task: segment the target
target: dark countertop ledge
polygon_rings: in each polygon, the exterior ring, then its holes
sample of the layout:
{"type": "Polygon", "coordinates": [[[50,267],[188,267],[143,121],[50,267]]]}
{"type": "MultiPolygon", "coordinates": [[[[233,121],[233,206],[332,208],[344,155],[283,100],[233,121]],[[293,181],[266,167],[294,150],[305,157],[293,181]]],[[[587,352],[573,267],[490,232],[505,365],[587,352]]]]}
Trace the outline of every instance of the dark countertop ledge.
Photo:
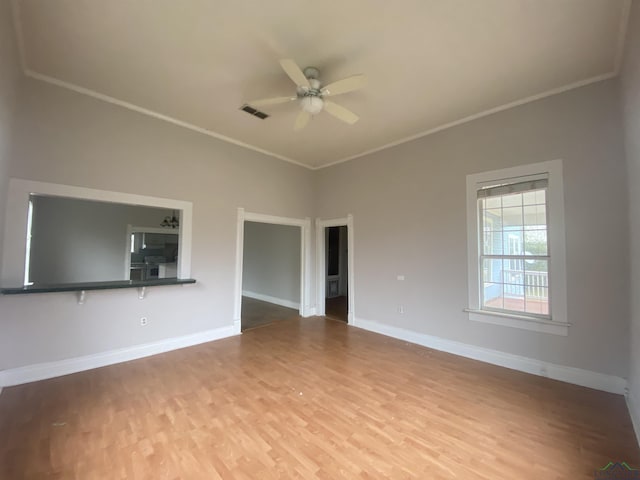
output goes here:
{"type": "Polygon", "coordinates": [[[40,285],[34,285],[10,288],[0,288],[0,293],[4,295],[61,292],[79,292],[93,290],[124,289],[129,288],[137,288],[159,286],[192,284],[196,283],[196,279],[165,278],[167,279],[141,280],[126,280],[95,282],[75,283],[40,285]]]}

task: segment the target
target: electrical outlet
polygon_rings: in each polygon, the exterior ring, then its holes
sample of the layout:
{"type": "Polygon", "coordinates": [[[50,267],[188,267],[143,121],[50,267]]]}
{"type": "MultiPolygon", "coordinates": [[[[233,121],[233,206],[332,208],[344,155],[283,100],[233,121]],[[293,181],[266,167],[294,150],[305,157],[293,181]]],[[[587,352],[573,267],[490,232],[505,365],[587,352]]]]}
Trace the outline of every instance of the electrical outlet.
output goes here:
{"type": "Polygon", "coordinates": [[[141,317],[140,320],[140,324],[141,326],[145,326],[148,325],[148,321],[147,317],[141,317]]]}

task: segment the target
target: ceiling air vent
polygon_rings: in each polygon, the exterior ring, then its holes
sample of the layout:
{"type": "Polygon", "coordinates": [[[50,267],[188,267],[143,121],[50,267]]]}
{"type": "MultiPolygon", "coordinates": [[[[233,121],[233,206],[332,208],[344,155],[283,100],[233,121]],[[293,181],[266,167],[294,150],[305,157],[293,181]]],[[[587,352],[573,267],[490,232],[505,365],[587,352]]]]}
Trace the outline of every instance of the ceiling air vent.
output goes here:
{"type": "Polygon", "coordinates": [[[239,108],[241,109],[241,110],[246,112],[263,120],[269,117],[269,115],[265,113],[255,109],[252,107],[246,104],[245,104],[239,108]]]}

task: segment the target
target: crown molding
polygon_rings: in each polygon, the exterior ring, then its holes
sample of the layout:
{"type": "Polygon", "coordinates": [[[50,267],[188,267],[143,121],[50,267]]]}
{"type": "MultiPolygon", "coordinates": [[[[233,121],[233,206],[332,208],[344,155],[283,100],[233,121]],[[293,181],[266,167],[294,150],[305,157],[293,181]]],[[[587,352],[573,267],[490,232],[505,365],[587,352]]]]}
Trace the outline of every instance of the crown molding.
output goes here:
{"type": "Polygon", "coordinates": [[[194,124],[151,110],[129,102],[120,100],[116,98],[65,81],[27,69],[24,74],[28,77],[35,79],[60,87],[133,111],[209,136],[247,149],[291,163],[304,168],[311,169],[309,165],[304,164],[282,155],[258,147],[198,126],[194,124]]]}
{"type": "Polygon", "coordinates": [[[310,170],[319,170],[343,163],[397,146],[488,116],[519,106],[581,87],[613,78],[617,76],[617,72],[612,72],[567,85],[486,110],[477,113],[436,127],[402,139],[379,146],[339,160],[318,166],[311,166],[278,154],[198,126],[175,118],[98,92],[27,69],[24,73],[27,77],[42,81],[69,90],[161,120],[199,133],[285,161],[310,170]]]}
{"type": "Polygon", "coordinates": [[[100,93],[96,91],[31,70],[28,66],[27,62],[20,11],[20,0],[11,0],[16,39],[21,67],[25,76],[76,92],[145,115],[257,152],[314,171],[340,164],[394,147],[497,113],[551,96],[588,85],[617,77],[622,65],[626,40],[626,33],[629,21],[632,0],[623,0],[622,12],[620,20],[616,52],[613,71],[542,92],[537,94],[507,103],[446,123],[437,126],[383,145],[334,161],[320,165],[309,165],[299,161],[216,132],[156,111],[100,93]]]}
{"type": "Polygon", "coordinates": [[[591,84],[607,80],[617,76],[617,72],[612,72],[593,77],[550,90],[476,113],[458,120],[446,123],[425,131],[383,145],[342,159],[316,168],[317,169],[325,168],[336,165],[365,156],[415,140],[488,116],[516,107],[562,93],[591,84]]]}
{"type": "Polygon", "coordinates": [[[20,10],[20,0],[11,0],[15,34],[21,68],[25,76],[76,92],[115,105],[194,131],[247,149],[288,162],[307,169],[314,169],[308,165],[287,157],[258,147],[219,133],[153,110],[100,93],[96,91],[31,70],[28,66],[20,10]]]}

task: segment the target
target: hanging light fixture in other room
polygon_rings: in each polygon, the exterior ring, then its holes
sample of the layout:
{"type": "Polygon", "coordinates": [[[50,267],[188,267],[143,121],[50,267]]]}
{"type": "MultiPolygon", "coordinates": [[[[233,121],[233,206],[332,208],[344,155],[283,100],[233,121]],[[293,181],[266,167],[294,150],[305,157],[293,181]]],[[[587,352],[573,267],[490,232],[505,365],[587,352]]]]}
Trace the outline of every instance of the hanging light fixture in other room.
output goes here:
{"type": "Polygon", "coordinates": [[[160,225],[161,227],[174,228],[174,229],[179,227],[179,219],[177,215],[175,210],[174,209],[172,216],[166,216],[160,225]]]}

